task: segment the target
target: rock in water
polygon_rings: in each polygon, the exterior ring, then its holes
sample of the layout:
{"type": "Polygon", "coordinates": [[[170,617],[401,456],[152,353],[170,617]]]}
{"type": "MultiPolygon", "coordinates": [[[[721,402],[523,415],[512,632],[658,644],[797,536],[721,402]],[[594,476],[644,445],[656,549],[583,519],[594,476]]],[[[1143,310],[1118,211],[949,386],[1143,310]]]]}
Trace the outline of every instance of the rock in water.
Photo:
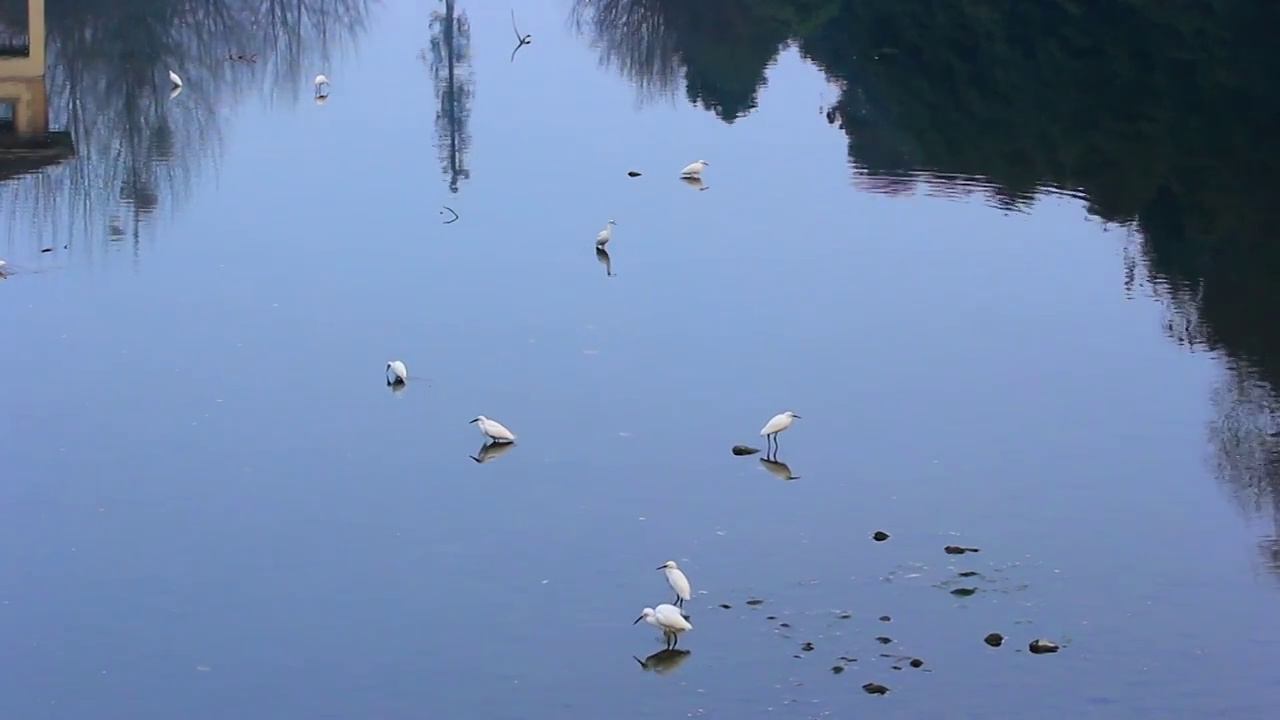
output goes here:
{"type": "Polygon", "coordinates": [[[734,445],[731,451],[736,456],[743,456],[755,454],[759,452],[758,448],[742,445],[734,445]]]}
{"type": "Polygon", "coordinates": [[[889,690],[886,686],[874,682],[870,682],[863,685],[862,689],[869,694],[882,695],[886,694],[889,690]]]}
{"type": "Polygon", "coordinates": [[[641,173],[633,170],[632,171],[628,171],[627,175],[632,178],[641,176],[641,173]]]}
{"type": "Polygon", "coordinates": [[[993,632],[987,635],[984,639],[985,643],[992,647],[999,647],[1003,644],[1004,638],[1002,634],[993,632]]]}
{"type": "Polygon", "coordinates": [[[889,539],[890,535],[883,531],[878,531],[872,534],[872,539],[878,542],[882,542],[889,539]]]}
{"type": "Polygon", "coordinates": [[[1035,639],[1029,645],[1029,650],[1034,654],[1056,653],[1060,649],[1058,645],[1050,641],[1039,639],[1035,639]]]}

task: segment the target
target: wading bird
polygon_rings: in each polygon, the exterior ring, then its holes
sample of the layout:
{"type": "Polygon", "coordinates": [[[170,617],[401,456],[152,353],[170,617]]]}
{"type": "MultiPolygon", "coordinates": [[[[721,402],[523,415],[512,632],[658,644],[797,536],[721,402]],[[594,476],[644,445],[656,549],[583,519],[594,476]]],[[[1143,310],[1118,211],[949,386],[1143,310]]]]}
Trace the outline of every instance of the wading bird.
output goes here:
{"type": "Polygon", "coordinates": [[[701,173],[705,167],[709,166],[709,163],[704,160],[699,160],[686,166],[681,172],[681,177],[700,177],[701,173]]]}
{"type": "Polygon", "coordinates": [[[656,569],[665,571],[666,580],[671,588],[676,594],[676,599],[673,604],[678,607],[683,607],[683,602],[690,599],[691,595],[691,589],[690,584],[686,576],[679,568],[675,561],[669,560],[656,569]]]}
{"type": "Polygon", "coordinates": [[[603,248],[611,241],[614,226],[617,224],[613,219],[609,220],[604,229],[599,232],[597,236],[596,245],[599,248],[603,248]]]}
{"type": "Polygon", "coordinates": [[[404,362],[397,360],[388,361],[386,366],[387,372],[391,373],[393,377],[388,379],[388,385],[395,384],[404,384],[407,380],[407,369],[404,362]]]}
{"type": "Polygon", "coordinates": [[[468,423],[476,423],[482,434],[496,442],[512,442],[517,438],[514,434],[502,424],[483,415],[479,415],[468,423]]]}
{"type": "Polygon", "coordinates": [[[798,419],[802,417],[790,411],[786,411],[772,417],[764,427],[760,430],[760,435],[766,437],[768,443],[771,439],[773,449],[776,455],[777,447],[777,435],[791,426],[793,419],[798,419]]]}
{"type": "Polygon", "coordinates": [[[689,630],[693,627],[677,607],[669,604],[660,604],[655,608],[643,608],[641,616],[634,621],[633,625],[643,620],[656,627],[662,631],[667,644],[667,649],[675,649],[678,639],[678,634],[689,630]]]}

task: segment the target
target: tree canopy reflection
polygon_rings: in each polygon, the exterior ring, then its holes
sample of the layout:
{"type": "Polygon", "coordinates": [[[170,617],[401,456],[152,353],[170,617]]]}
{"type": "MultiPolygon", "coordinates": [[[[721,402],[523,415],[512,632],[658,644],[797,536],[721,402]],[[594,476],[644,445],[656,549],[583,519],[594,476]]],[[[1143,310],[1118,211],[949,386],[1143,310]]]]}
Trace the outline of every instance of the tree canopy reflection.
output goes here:
{"type": "MultiPolygon", "coordinates": [[[[856,183],[870,192],[910,192],[922,186],[957,193],[985,192],[1005,207],[1025,207],[1046,190],[1083,196],[1091,215],[1135,230],[1134,264],[1127,268],[1131,283],[1144,282],[1166,306],[1169,336],[1184,344],[1225,350],[1233,367],[1215,397],[1221,417],[1212,432],[1221,478],[1250,508],[1280,518],[1280,433],[1270,418],[1280,417],[1280,286],[1273,281],[1280,269],[1280,135],[1273,130],[1280,118],[1280,50],[1270,36],[1280,23],[1280,4],[1260,0],[1220,3],[1078,0],[1014,3],[991,0],[699,0],[576,0],[572,20],[600,47],[601,59],[644,87],[675,88],[682,76],[689,99],[728,121],[752,109],[766,71],[780,50],[793,44],[840,88],[840,97],[827,111],[827,120],[845,133],[856,183]]],[[[1280,556],[1280,540],[1265,550],[1280,556]]]]}
{"type": "Polygon", "coordinates": [[[470,25],[465,10],[458,10],[456,0],[440,0],[444,7],[432,12],[430,23],[431,34],[428,48],[423,50],[419,56],[429,67],[438,108],[435,120],[437,139],[436,145],[443,172],[448,179],[451,192],[458,193],[460,180],[471,177],[466,165],[466,156],[471,144],[469,125],[472,100],[474,96],[474,82],[471,72],[471,46],[470,25]]]}
{"type": "MultiPolygon", "coordinates": [[[[50,125],[68,129],[75,139],[77,159],[42,172],[0,184],[0,197],[11,219],[34,208],[44,218],[40,228],[65,244],[79,232],[91,240],[106,231],[113,240],[131,236],[137,253],[142,223],[167,198],[181,200],[205,164],[216,161],[221,150],[221,114],[256,95],[270,103],[281,97],[300,97],[315,68],[327,65],[333,52],[354,40],[364,29],[370,0],[204,0],[198,3],[176,3],[165,0],[46,0],[46,13],[50,125]],[[170,101],[167,70],[178,70],[188,88],[170,101]],[[258,54],[253,64],[229,60],[230,53],[258,54]]],[[[11,27],[25,24],[25,1],[5,0],[0,6],[0,19],[11,27]]]]}

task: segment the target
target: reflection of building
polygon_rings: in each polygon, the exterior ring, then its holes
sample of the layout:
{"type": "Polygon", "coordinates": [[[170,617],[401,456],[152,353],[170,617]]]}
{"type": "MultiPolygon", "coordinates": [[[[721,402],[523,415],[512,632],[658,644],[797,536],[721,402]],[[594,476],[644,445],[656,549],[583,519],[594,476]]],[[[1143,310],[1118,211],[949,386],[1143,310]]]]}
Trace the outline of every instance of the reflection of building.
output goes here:
{"type": "Polygon", "coordinates": [[[26,0],[27,7],[25,28],[19,29],[0,24],[0,181],[55,164],[73,156],[75,151],[68,132],[50,132],[45,81],[45,0],[26,0]]]}

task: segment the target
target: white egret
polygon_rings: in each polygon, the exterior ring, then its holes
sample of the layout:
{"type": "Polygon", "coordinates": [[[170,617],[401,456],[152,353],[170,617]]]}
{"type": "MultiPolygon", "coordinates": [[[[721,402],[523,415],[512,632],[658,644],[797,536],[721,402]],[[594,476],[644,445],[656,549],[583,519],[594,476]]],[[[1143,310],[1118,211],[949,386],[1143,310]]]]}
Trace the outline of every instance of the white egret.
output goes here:
{"type": "Polygon", "coordinates": [[[634,621],[633,625],[643,620],[661,630],[667,643],[667,649],[675,649],[679,633],[689,630],[693,627],[676,606],[668,604],[660,604],[655,608],[643,608],[641,616],[634,621]]]}
{"type": "Polygon", "coordinates": [[[388,361],[386,367],[387,371],[393,374],[393,378],[387,382],[390,384],[402,384],[406,382],[408,377],[406,365],[401,361],[397,360],[388,361]]]}
{"type": "Polygon", "coordinates": [[[468,422],[471,423],[476,423],[482,434],[496,442],[512,442],[517,438],[512,432],[500,423],[481,415],[468,422]]]}
{"type": "Polygon", "coordinates": [[[699,160],[686,166],[681,172],[681,177],[698,177],[705,167],[709,166],[709,163],[704,160],[699,160]]]}
{"type": "Polygon", "coordinates": [[[5,269],[7,264],[4,260],[0,260],[0,278],[5,278],[9,272],[5,269]]]}
{"type": "Polygon", "coordinates": [[[179,75],[178,75],[173,71],[171,70],[167,73],[173,87],[175,88],[179,88],[183,87],[183,82],[179,75]]]}
{"type": "Polygon", "coordinates": [[[599,248],[603,248],[611,241],[614,226],[617,224],[613,219],[609,220],[604,229],[599,232],[597,236],[596,245],[599,248]]]}
{"type": "Polygon", "coordinates": [[[317,98],[325,97],[328,93],[329,81],[324,74],[319,74],[314,78],[315,94],[317,98]]]}
{"type": "Polygon", "coordinates": [[[766,437],[767,443],[771,440],[776,453],[777,445],[777,434],[785,430],[791,426],[793,419],[798,419],[802,417],[790,411],[786,411],[772,417],[760,431],[760,435],[766,437]]]}
{"type": "Polygon", "coordinates": [[[669,560],[656,569],[665,571],[666,580],[671,588],[676,594],[675,606],[679,607],[683,607],[683,602],[691,598],[691,589],[690,584],[686,576],[678,567],[677,563],[673,560],[669,560]]]}

